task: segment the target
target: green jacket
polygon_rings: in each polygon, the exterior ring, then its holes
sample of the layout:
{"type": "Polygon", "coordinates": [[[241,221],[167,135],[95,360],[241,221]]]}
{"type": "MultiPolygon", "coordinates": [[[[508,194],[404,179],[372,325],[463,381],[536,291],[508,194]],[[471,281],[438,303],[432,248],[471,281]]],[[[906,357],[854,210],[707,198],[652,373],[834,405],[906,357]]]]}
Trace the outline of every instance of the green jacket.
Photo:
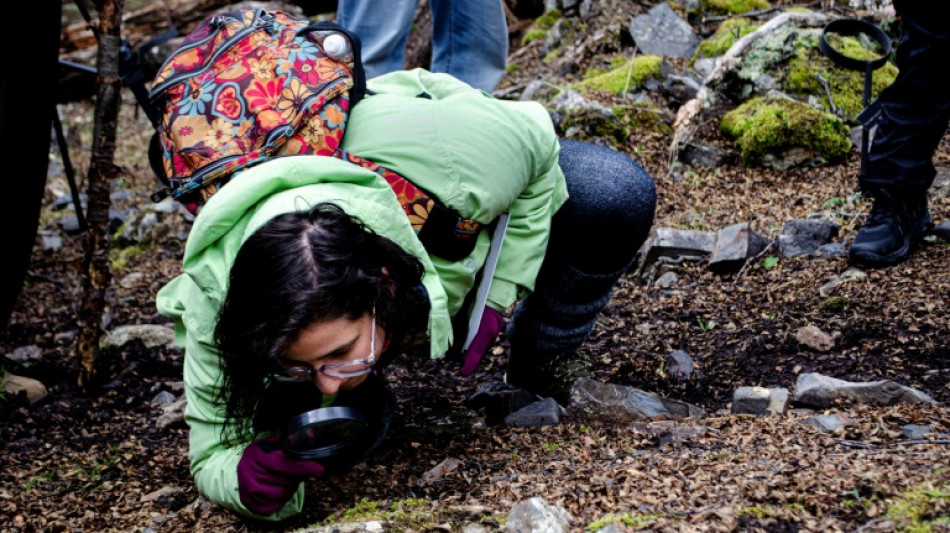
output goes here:
{"type": "MultiPolygon", "coordinates": [[[[246,445],[226,448],[219,438],[225,412],[214,400],[220,381],[219,356],[212,340],[216,316],[226,293],[229,269],[243,241],[272,217],[291,211],[304,210],[321,201],[331,201],[419,258],[426,269],[423,280],[431,302],[428,332],[432,358],[442,357],[453,342],[451,318],[458,313],[488,252],[490,236],[483,231],[471,256],[453,263],[426,254],[388,184],[373,172],[333,157],[297,156],[273,160],[242,171],[208,201],[194,223],[184,252],[183,273],[164,286],[157,295],[158,312],[174,320],[178,342],[185,350],[184,374],[187,402],[185,418],[189,426],[189,464],[200,494],[225,507],[257,519],[280,520],[302,510],[304,485],[282,510],[265,517],[252,513],[240,503],[236,467],[246,445]]],[[[342,148],[399,172],[461,215],[487,224],[507,209],[512,214],[489,295],[489,305],[502,312],[532,289],[547,246],[551,217],[566,200],[567,192],[558,163],[559,145],[548,114],[538,103],[497,100],[447,75],[417,70],[388,74],[369,81],[373,92],[352,109],[342,148]]]]}

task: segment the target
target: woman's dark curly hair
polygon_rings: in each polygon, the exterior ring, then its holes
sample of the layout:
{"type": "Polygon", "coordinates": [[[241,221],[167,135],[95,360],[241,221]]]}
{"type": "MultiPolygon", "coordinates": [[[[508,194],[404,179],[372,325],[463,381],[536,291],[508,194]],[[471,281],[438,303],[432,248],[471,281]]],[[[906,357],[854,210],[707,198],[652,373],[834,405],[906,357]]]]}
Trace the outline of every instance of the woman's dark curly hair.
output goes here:
{"type": "Polygon", "coordinates": [[[276,359],[285,353],[304,329],[315,323],[344,317],[355,320],[375,308],[377,320],[392,341],[383,357],[399,349],[401,341],[425,331],[428,319],[428,300],[421,283],[424,269],[420,261],[387,238],[379,235],[334,204],[320,203],[309,210],[281,215],[267,222],[241,245],[230,272],[229,289],[218,315],[214,336],[221,357],[223,380],[217,401],[225,406],[225,423],[221,434],[226,443],[245,440],[252,430],[250,425],[257,403],[265,391],[267,377],[276,369],[276,359]]]}

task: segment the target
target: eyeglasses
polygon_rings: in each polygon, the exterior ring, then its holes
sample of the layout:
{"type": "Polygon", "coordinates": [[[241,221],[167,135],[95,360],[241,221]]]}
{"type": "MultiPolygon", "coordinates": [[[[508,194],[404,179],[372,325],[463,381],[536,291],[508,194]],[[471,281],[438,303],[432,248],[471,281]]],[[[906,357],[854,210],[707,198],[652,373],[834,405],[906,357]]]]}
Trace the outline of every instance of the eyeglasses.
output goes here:
{"type": "Polygon", "coordinates": [[[299,382],[314,381],[317,372],[333,378],[346,379],[369,374],[372,370],[372,365],[377,361],[376,346],[376,317],[374,308],[372,313],[371,330],[371,351],[369,357],[345,362],[324,364],[314,369],[308,366],[292,366],[279,369],[274,376],[275,380],[286,382],[299,382]]]}

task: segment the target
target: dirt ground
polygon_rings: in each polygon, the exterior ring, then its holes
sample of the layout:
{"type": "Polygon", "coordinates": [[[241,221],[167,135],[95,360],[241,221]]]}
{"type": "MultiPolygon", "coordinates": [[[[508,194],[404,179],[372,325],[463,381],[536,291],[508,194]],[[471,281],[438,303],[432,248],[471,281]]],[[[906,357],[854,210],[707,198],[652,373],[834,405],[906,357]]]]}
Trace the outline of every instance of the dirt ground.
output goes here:
{"type": "MultiPolygon", "coordinates": [[[[460,531],[466,523],[498,530],[513,505],[535,495],[570,511],[577,532],[613,522],[625,530],[692,531],[950,531],[950,317],[950,245],[937,239],[924,244],[909,261],[890,269],[866,270],[867,278],[838,287],[834,306],[817,288],[850,268],[845,258],[790,257],[770,266],[760,257],[737,273],[713,274],[703,262],[674,265],[679,281],[667,289],[653,285],[633,268],[621,281],[584,349],[598,380],[631,386],[700,406],[709,413],[705,419],[620,426],[571,420],[550,429],[487,427],[463,402],[482,385],[502,378],[506,362],[505,338],[501,338],[476,375],[463,379],[455,361],[432,361],[415,354],[402,355],[386,377],[397,397],[399,414],[391,437],[374,456],[348,473],[310,483],[303,515],[277,526],[247,522],[199,498],[187,468],[187,428],[180,424],[159,429],[155,423],[162,410],[151,401],[162,390],[179,396],[183,354],[176,348],[146,348],[140,341],[103,353],[104,391],[87,397],[76,390],[76,317],[81,297],[81,237],[64,235],[64,247],[52,253],[35,248],[26,285],[0,344],[3,354],[29,344],[42,349],[42,361],[26,366],[5,362],[7,371],[41,380],[50,390],[47,399],[32,407],[12,398],[0,422],[0,532],[285,531],[353,518],[391,519],[393,531],[460,531]],[[890,379],[930,394],[939,404],[878,406],[840,405],[826,411],[846,417],[851,425],[827,434],[800,422],[818,413],[796,408],[784,416],[762,417],[728,414],[736,386],[793,387],[799,373],[816,372],[851,381],[890,379]],[[685,350],[696,364],[694,377],[681,383],[664,371],[664,359],[673,350],[685,350]],[[795,340],[795,331],[810,323],[835,337],[833,349],[812,351],[795,340]],[[427,481],[422,474],[450,457],[461,463],[439,479],[427,481]],[[901,428],[908,424],[929,425],[933,432],[923,439],[906,439],[901,428]]],[[[785,221],[825,212],[841,226],[838,241],[848,245],[871,204],[855,194],[859,152],[836,165],[779,172],[736,165],[692,169],[675,178],[668,173],[668,135],[637,132],[618,148],[636,158],[654,177],[659,195],[655,226],[712,230],[743,221],[774,240],[785,221]]],[[[155,292],[179,272],[186,219],[177,216],[167,239],[143,250],[114,272],[108,326],[168,323],[155,311],[155,292]]],[[[125,172],[116,188],[132,193],[116,202],[116,209],[145,205],[155,186],[143,149],[149,128],[129,93],[124,95],[117,160],[125,172]]],[[[71,152],[82,185],[91,140],[91,103],[64,103],[59,110],[71,132],[71,152]]],[[[950,219],[950,135],[946,135],[934,157],[940,172],[930,194],[935,222],[950,219]]],[[[54,147],[41,229],[56,230],[54,200],[68,190],[54,147]]],[[[519,84],[536,73],[524,67],[504,80],[501,89],[519,84]]],[[[725,143],[714,127],[706,126],[701,135],[711,143],[725,143]]]]}

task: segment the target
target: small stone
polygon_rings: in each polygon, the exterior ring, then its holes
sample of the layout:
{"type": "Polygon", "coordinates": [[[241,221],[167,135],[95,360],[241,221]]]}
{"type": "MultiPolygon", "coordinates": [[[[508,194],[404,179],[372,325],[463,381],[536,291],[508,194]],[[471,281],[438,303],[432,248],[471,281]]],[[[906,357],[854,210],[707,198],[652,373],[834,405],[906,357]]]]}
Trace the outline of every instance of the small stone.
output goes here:
{"type": "Polygon", "coordinates": [[[684,351],[680,350],[673,350],[667,357],[665,361],[665,368],[669,375],[679,380],[688,379],[692,374],[694,367],[693,359],[684,351]]]}
{"type": "Polygon", "coordinates": [[[42,360],[42,349],[35,345],[27,345],[25,346],[17,347],[10,353],[6,354],[6,358],[13,362],[21,364],[38,362],[42,360]]]}
{"type": "Polygon", "coordinates": [[[808,418],[802,420],[802,423],[816,428],[823,432],[833,432],[842,429],[847,426],[852,425],[852,423],[845,415],[821,415],[808,418]]]}
{"type": "Polygon", "coordinates": [[[798,342],[816,351],[823,352],[831,350],[835,344],[834,340],[830,335],[813,325],[809,325],[801,328],[796,332],[795,337],[798,342]]]}
{"type": "Polygon", "coordinates": [[[533,427],[554,426],[560,423],[563,411],[562,407],[552,398],[544,398],[544,399],[533,403],[522,408],[512,413],[505,418],[505,424],[508,426],[533,427]]]}
{"type": "Polygon", "coordinates": [[[919,425],[909,424],[902,427],[905,438],[915,440],[924,438],[928,434],[932,432],[930,425],[919,425]]]}

